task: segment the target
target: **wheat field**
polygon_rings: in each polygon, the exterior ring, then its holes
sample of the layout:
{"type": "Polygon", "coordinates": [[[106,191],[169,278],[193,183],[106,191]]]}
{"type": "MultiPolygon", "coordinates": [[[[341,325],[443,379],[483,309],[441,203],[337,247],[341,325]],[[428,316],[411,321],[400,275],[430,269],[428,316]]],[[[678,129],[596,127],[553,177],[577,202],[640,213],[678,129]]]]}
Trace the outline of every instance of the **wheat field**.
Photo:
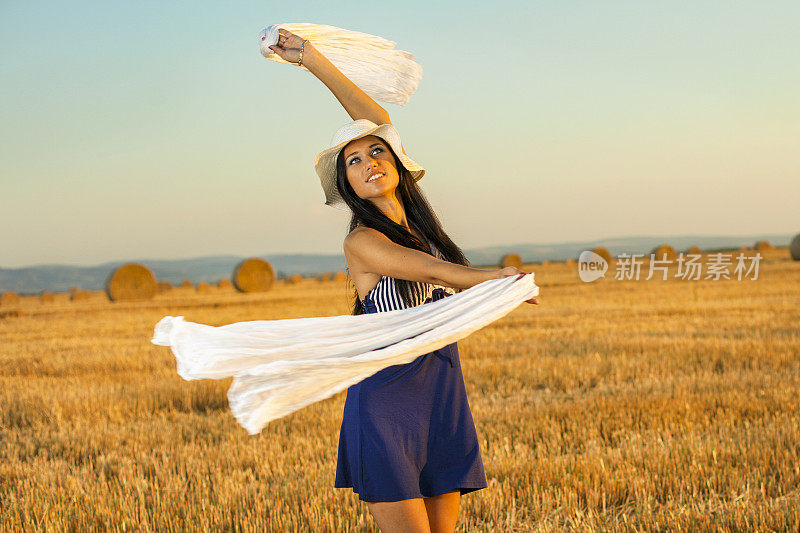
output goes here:
{"type": "MultiPolygon", "coordinates": [[[[798,531],[800,524],[800,264],[790,260],[786,247],[763,253],[758,280],[603,280],[581,283],[574,264],[525,265],[541,286],[540,306],[522,304],[509,315],[459,342],[468,396],[478,432],[489,488],[462,496],[458,531],[798,531]]],[[[208,293],[177,287],[148,301],[109,303],[101,292],[75,303],[60,293],[50,305],[33,296],[22,297],[17,309],[0,316],[0,531],[121,531],[378,531],[366,507],[349,489],[333,489],[339,428],[345,396],[343,392],[269,424],[260,434],[251,437],[232,419],[225,395],[231,380],[185,382],[177,375],[171,350],[150,344],[154,324],[165,315],[183,315],[188,320],[216,325],[239,321],[347,314],[351,290],[345,282],[305,279],[292,284],[277,282],[269,292],[242,294],[212,286],[208,293]]]]}

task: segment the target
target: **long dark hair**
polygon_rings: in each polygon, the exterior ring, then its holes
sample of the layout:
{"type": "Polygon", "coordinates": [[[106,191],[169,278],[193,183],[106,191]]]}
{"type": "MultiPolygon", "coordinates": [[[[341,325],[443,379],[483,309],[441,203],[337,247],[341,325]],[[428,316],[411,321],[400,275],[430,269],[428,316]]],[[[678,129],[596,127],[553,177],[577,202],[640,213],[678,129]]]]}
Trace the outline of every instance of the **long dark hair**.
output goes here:
{"type": "MultiPolygon", "coordinates": [[[[441,224],[426,198],[409,171],[403,165],[387,141],[381,139],[393,155],[399,176],[398,192],[409,224],[437,247],[444,260],[454,263],[469,266],[469,262],[461,250],[449,237],[442,228],[441,224]]],[[[390,219],[371,202],[361,198],[354,191],[347,178],[344,157],[344,150],[340,150],[336,162],[336,185],[339,193],[352,212],[348,230],[348,235],[356,226],[361,225],[375,229],[397,244],[433,255],[432,251],[427,242],[422,242],[404,227],[390,219]]],[[[424,288],[422,283],[396,279],[397,290],[407,307],[413,306],[421,298],[424,288]]],[[[357,291],[353,285],[354,299],[352,314],[356,315],[366,313],[357,291]]]]}

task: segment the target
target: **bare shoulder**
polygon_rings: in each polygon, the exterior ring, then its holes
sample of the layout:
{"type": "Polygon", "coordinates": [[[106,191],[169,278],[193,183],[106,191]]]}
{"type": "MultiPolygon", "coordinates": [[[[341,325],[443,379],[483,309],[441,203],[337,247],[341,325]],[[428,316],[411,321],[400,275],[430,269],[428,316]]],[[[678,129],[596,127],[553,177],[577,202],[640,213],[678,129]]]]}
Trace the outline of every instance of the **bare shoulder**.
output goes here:
{"type": "Polygon", "coordinates": [[[386,243],[393,244],[391,240],[378,230],[364,226],[360,226],[353,229],[345,238],[343,244],[343,251],[350,270],[360,271],[362,272],[366,271],[364,261],[364,257],[373,255],[377,252],[377,248],[386,243]]]}
{"type": "Polygon", "coordinates": [[[364,265],[359,256],[369,244],[363,241],[384,238],[386,238],[381,233],[374,229],[363,226],[355,227],[345,238],[343,245],[346,260],[350,276],[361,299],[363,299],[370,290],[376,286],[381,276],[374,273],[368,272],[364,269],[364,265]]]}
{"type": "Polygon", "coordinates": [[[362,271],[388,275],[388,270],[394,270],[390,267],[388,269],[386,264],[404,260],[404,255],[417,252],[417,251],[398,244],[393,241],[380,231],[369,227],[355,228],[345,239],[343,246],[346,259],[351,266],[362,271]]]}
{"type": "Polygon", "coordinates": [[[359,226],[355,228],[345,237],[343,245],[345,253],[352,251],[370,243],[373,243],[380,240],[388,240],[387,237],[377,230],[364,226],[359,226]]]}

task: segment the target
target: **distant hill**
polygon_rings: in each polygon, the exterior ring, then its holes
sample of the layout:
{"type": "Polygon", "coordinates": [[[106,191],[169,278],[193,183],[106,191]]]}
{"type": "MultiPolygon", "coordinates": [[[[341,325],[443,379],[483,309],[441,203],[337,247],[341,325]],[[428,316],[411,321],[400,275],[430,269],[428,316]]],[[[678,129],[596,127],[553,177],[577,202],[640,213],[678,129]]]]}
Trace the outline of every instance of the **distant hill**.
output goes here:
{"type": "MultiPolygon", "coordinates": [[[[116,267],[127,262],[139,262],[148,266],[157,278],[176,284],[187,278],[195,282],[214,282],[231,276],[234,266],[245,257],[235,256],[210,256],[189,259],[170,260],[135,259],[110,262],[92,266],[40,265],[11,269],[0,268],[0,292],[9,290],[22,294],[35,294],[43,290],[55,292],[67,291],[72,286],[90,290],[99,290],[103,288],[107,275],[116,267]]],[[[550,244],[514,244],[463,250],[473,266],[488,266],[497,264],[502,256],[511,252],[519,254],[525,263],[576,258],[581,251],[601,246],[606,247],[613,256],[622,253],[649,253],[655,246],[665,243],[672,245],[678,251],[686,250],[691,246],[698,246],[704,250],[736,250],[743,246],[752,246],[757,240],[766,240],[777,246],[788,246],[793,234],[769,234],[754,236],[645,236],[614,238],[589,241],[578,241],[550,244]]],[[[297,273],[306,276],[311,276],[323,272],[344,271],[346,264],[343,255],[303,254],[277,254],[260,256],[272,264],[279,279],[297,273]]]]}

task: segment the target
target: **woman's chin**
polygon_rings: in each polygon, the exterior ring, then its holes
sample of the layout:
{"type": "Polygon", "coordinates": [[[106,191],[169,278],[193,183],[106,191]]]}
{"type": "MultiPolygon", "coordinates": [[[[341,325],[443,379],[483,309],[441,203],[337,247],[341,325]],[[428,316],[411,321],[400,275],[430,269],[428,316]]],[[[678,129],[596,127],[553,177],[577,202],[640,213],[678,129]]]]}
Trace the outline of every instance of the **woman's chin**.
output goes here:
{"type": "Polygon", "coordinates": [[[392,185],[377,183],[375,183],[370,187],[368,191],[365,191],[365,195],[361,198],[372,199],[384,197],[393,196],[398,184],[392,185]]]}

